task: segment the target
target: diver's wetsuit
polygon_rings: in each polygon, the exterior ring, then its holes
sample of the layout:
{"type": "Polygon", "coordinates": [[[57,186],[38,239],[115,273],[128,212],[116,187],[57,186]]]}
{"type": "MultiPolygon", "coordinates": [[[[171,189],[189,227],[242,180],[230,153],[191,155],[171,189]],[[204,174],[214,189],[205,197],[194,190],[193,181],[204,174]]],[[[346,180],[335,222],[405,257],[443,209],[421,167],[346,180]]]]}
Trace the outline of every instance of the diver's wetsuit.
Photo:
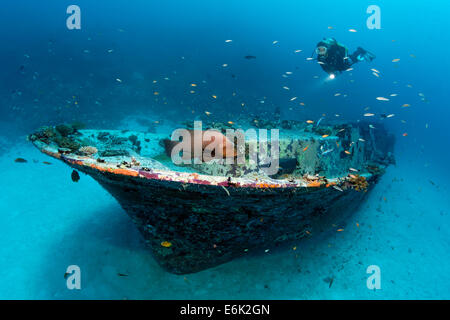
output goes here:
{"type": "Polygon", "coordinates": [[[356,51],[349,56],[348,53],[348,49],[343,45],[339,43],[333,38],[330,39],[325,39],[317,44],[317,48],[319,47],[323,47],[327,48],[326,54],[322,55],[318,55],[317,59],[320,63],[323,70],[329,74],[333,74],[336,72],[342,72],[346,70],[356,63],[364,60],[371,61],[376,57],[359,46],[356,51]]]}

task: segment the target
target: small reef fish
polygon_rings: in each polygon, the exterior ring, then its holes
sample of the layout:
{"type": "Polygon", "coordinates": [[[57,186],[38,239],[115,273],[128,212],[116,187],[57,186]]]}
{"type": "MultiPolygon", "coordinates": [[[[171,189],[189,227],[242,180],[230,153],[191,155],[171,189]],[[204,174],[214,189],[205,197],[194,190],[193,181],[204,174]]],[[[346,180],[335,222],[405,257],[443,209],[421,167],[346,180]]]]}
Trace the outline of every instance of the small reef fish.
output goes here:
{"type": "Polygon", "coordinates": [[[371,70],[376,73],[381,73],[376,69],[372,68],[371,70]]]}
{"type": "Polygon", "coordinates": [[[311,124],[315,122],[311,120],[307,120],[306,123],[311,124]]]}
{"type": "Polygon", "coordinates": [[[77,171],[75,170],[73,170],[71,174],[71,178],[73,182],[78,182],[80,179],[80,177],[77,171]]]}
{"type": "Polygon", "coordinates": [[[225,40],[226,43],[228,43],[232,42],[232,40],[225,40]]]}
{"type": "Polygon", "coordinates": [[[394,59],[391,61],[395,63],[400,61],[400,59],[398,58],[394,59]]]}
{"type": "Polygon", "coordinates": [[[315,58],[309,57],[305,59],[308,61],[310,61],[314,59],[315,58]]]}
{"type": "Polygon", "coordinates": [[[358,31],[354,29],[350,29],[347,31],[355,33],[356,32],[358,31]]]}
{"type": "Polygon", "coordinates": [[[380,77],[378,73],[374,72],[372,74],[378,78],[380,77]]]}
{"type": "Polygon", "coordinates": [[[294,51],[296,53],[302,52],[301,51],[303,50],[299,49],[294,51]]]}
{"type": "Polygon", "coordinates": [[[324,118],[325,117],[322,117],[317,121],[316,126],[317,127],[318,127],[320,123],[324,118]]]}
{"type": "Polygon", "coordinates": [[[321,155],[323,156],[335,150],[333,149],[329,149],[323,152],[322,153],[321,155]]]}
{"type": "Polygon", "coordinates": [[[403,104],[402,107],[410,107],[410,104],[403,104]]]}
{"type": "Polygon", "coordinates": [[[349,168],[349,170],[354,172],[358,172],[359,170],[353,168],[349,168]]]}
{"type": "Polygon", "coordinates": [[[310,146],[305,146],[307,147],[303,148],[303,152],[305,152],[309,147],[310,146]]]}
{"type": "Polygon", "coordinates": [[[365,113],[364,116],[367,117],[371,117],[375,115],[372,113],[365,113]]]}
{"type": "Polygon", "coordinates": [[[376,99],[380,101],[389,101],[389,99],[384,97],[377,97],[376,99]]]}
{"type": "Polygon", "coordinates": [[[273,44],[277,44],[279,41],[276,40],[271,43],[273,44]]]}
{"type": "Polygon", "coordinates": [[[245,59],[249,60],[256,59],[256,56],[250,55],[248,55],[244,57],[245,59]]]}
{"type": "Polygon", "coordinates": [[[15,161],[17,163],[27,163],[28,161],[26,159],[20,158],[16,158],[15,161]]]}
{"type": "Polygon", "coordinates": [[[283,89],[288,90],[290,90],[290,88],[286,86],[283,86],[283,89]]]}
{"type": "Polygon", "coordinates": [[[343,188],[342,190],[340,187],[333,185],[332,187],[337,190],[341,192],[343,192],[343,188]]]}
{"type": "Polygon", "coordinates": [[[369,124],[369,128],[374,129],[376,129],[374,128],[376,127],[371,124],[369,124]]]}
{"type": "Polygon", "coordinates": [[[349,155],[352,153],[346,150],[344,152],[349,155]]]}
{"type": "Polygon", "coordinates": [[[365,142],[365,140],[361,138],[357,139],[362,142],[365,142]]]}

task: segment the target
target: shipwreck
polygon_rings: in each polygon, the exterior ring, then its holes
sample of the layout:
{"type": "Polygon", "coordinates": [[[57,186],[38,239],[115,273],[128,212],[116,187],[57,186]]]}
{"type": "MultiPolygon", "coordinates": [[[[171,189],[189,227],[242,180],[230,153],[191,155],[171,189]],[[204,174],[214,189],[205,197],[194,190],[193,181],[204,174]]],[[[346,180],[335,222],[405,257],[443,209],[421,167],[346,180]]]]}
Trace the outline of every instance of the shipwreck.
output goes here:
{"type": "MultiPolygon", "coordinates": [[[[150,132],[135,132],[127,130],[103,130],[81,129],[74,125],[45,126],[29,136],[29,140],[42,152],[64,162],[76,170],[92,177],[116,199],[138,228],[158,263],[167,271],[178,274],[197,272],[229,261],[252,252],[263,252],[276,246],[335,229],[358,207],[385,171],[386,167],[394,162],[393,154],[394,138],[380,125],[375,129],[366,123],[339,123],[318,125],[294,121],[284,121],[279,124],[279,169],[276,174],[266,175],[256,163],[230,164],[217,162],[209,163],[174,165],[165,154],[163,139],[167,139],[170,133],[163,135],[150,132]]],[[[214,129],[224,131],[226,124],[213,124],[214,129]]],[[[252,141],[245,141],[246,146],[252,141]]]]}

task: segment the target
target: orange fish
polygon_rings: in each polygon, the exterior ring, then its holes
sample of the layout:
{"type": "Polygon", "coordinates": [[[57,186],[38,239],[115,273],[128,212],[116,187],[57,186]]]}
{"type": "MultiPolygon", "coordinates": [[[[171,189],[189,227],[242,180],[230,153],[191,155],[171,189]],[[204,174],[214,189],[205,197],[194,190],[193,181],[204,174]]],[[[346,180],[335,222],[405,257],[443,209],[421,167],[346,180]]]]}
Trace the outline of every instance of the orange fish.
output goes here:
{"type": "Polygon", "coordinates": [[[305,121],[309,124],[311,124],[315,122],[311,120],[310,120],[305,121]]]}
{"type": "Polygon", "coordinates": [[[303,150],[304,153],[309,147],[310,146],[306,146],[303,150]]]}
{"type": "MultiPolygon", "coordinates": [[[[201,142],[202,154],[206,152],[210,154],[214,153],[214,157],[219,158],[233,158],[237,156],[237,151],[233,142],[232,142],[224,135],[218,131],[214,130],[202,131],[198,130],[201,134],[201,142]],[[208,139],[204,136],[206,132],[215,134],[212,136],[210,135],[208,139]],[[215,140],[218,139],[218,142],[215,140]]],[[[183,158],[192,159],[194,156],[195,145],[194,132],[195,130],[187,130],[190,135],[190,146],[185,146],[189,150],[183,149],[183,158]]],[[[173,141],[169,139],[164,139],[163,141],[165,150],[167,155],[171,158],[172,149],[180,143],[183,143],[183,141],[173,141]]],[[[208,161],[212,159],[203,158],[204,161],[208,161]]]]}
{"type": "Polygon", "coordinates": [[[344,152],[349,155],[351,154],[349,151],[345,150],[344,152]]]}
{"type": "Polygon", "coordinates": [[[340,232],[344,231],[344,229],[339,229],[336,231],[340,232]]]}
{"type": "Polygon", "coordinates": [[[404,138],[405,137],[408,136],[408,133],[403,133],[404,138]]]}
{"type": "Polygon", "coordinates": [[[326,135],[322,135],[322,138],[325,138],[329,136],[330,135],[324,134],[326,135]]]}
{"type": "Polygon", "coordinates": [[[357,221],[356,225],[359,229],[359,223],[357,221]]]}

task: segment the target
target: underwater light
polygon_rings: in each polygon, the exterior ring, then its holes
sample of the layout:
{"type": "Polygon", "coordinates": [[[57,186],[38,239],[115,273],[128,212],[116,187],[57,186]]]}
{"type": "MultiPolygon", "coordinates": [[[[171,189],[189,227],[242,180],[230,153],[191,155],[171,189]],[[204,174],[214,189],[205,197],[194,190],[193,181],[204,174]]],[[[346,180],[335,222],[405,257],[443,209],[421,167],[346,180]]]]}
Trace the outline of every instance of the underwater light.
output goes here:
{"type": "Polygon", "coordinates": [[[330,74],[329,78],[332,79],[336,78],[335,77],[335,75],[334,74],[330,74]]]}

